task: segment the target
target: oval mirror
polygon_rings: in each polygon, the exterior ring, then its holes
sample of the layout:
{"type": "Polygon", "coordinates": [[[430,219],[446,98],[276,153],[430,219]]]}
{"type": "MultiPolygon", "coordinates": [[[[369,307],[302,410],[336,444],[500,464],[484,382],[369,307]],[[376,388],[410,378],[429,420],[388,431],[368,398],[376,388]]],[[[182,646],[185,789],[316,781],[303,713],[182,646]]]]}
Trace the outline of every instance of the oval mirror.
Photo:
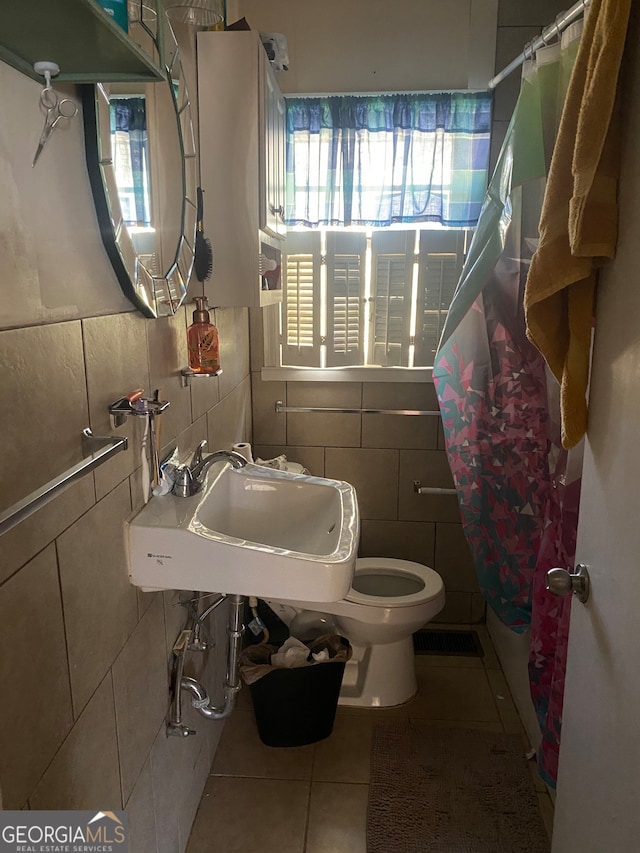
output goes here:
{"type": "MultiPolygon", "coordinates": [[[[197,172],[196,151],[190,103],[176,38],[169,24],[164,22],[163,51],[158,53],[167,80],[154,83],[111,83],[82,87],[87,165],[103,243],[124,293],[146,317],[159,317],[175,313],[185,297],[193,265],[196,227],[197,172]]],[[[156,47],[154,34],[144,21],[138,21],[156,47]]]]}

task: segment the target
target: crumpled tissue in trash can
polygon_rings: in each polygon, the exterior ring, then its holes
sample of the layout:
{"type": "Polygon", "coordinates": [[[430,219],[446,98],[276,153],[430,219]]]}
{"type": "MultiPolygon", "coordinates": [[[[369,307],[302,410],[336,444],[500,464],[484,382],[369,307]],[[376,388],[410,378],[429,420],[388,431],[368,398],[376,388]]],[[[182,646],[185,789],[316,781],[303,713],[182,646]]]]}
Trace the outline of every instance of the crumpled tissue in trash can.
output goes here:
{"type": "Polygon", "coordinates": [[[299,640],[293,637],[289,637],[278,650],[271,655],[271,665],[278,668],[295,668],[308,665],[308,660],[310,652],[309,648],[299,640]]]}
{"type": "Polygon", "coordinates": [[[271,665],[278,668],[295,668],[312,664],[314,662],[320,662],[329,660],[329,654],[326,648],[314,654],[308,646],[298,639],[294,637],[289,637],[282,645],[277,652],[271,655],[271,665]]]}
{"type": "Polygon", "coordinates": [[[249,685],[276,669],[312,666],[318,663],[346,662],[352,657],[352,649],[347,640],[336,634],[325,634],[305,645],[297,638],[290,638],[280,647],[267,644],[259,644],[247,647],[242,653],[240,661],[240,672],[245,683],[249,685]],[[283,663],[278,663],[279,658],[283,663]]]}

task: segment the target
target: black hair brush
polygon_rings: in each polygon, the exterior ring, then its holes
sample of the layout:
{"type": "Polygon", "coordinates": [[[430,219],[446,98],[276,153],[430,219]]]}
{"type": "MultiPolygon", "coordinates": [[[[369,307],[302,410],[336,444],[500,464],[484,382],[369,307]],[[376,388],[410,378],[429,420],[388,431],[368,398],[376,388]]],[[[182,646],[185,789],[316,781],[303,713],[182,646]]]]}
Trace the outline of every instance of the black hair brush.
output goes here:
{"type": "Polygon", "coordinates": [[[203,191],[199,186],[197,189],[197,223],[195,243],[194,264],[196,276],[199,282],[203,282],[210,277],[213,267],[213,252],[211,242],[203,233],[203,191]]]}

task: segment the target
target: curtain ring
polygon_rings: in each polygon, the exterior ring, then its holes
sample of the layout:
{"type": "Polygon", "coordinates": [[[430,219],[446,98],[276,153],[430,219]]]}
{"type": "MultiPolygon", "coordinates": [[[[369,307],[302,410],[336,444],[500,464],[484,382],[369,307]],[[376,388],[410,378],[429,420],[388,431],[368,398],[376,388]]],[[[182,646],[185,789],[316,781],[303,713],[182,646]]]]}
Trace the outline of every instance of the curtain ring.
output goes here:
{"type": "MultiPolygon", "coordinates": [[[[559,18],[563,17],[561,12],[556,18],[554,22],[555,28],[555,36],[559,41],[561,38],[562,30],[560,29],[559,22],[559,18]]],[[[583,1],[583,8],[587,8],[584,5],[584,0],[583,1]]]]}
{"type": "Polygon", "coordinates": [[[525,45],[523,52],[524,60],[529,60],[533,58],[534,53],[533,52],[533,42],[530,42],[525,45]]]}

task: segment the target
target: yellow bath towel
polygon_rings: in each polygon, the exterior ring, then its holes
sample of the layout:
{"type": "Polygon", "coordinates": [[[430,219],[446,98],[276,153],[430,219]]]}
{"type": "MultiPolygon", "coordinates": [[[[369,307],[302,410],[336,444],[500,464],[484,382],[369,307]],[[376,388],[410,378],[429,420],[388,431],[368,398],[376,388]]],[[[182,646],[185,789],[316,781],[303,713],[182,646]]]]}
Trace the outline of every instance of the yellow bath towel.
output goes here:
{"type": "Polygon", "coordinates": [[[583,437],[587,423],[587,393],[594,298],[598,264],[614,255],[617,236],[617,195],[619,120],[615,106],[616,90],[632,0],[592,0],[567,94],[553,155],[541,216],[539,246],[533,257],[526,284],[524,301],[528,337],[541,352],[561,385],[562,442],[565,447],[573,447],[583,437]]]}

